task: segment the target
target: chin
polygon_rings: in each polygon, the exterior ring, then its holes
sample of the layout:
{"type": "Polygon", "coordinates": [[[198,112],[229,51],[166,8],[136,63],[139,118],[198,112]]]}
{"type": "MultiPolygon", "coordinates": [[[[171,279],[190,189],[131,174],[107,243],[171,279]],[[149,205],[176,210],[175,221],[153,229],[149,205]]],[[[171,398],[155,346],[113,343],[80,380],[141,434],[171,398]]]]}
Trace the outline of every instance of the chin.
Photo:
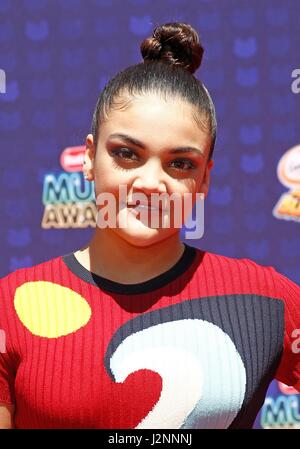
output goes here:
{"type": "Polygon", "coordinates": [[[150,232],[133,232],[135,231],[130,232],[129,230],[123,230],[117,229],[119,230],[115,230],[119,237],[120,237],[127,242],[132,245],[138,247],[145,247],[150,246],[156,243],[164,239],[158,234],[160,233],[156,230],[150,230],[150,232]]]}

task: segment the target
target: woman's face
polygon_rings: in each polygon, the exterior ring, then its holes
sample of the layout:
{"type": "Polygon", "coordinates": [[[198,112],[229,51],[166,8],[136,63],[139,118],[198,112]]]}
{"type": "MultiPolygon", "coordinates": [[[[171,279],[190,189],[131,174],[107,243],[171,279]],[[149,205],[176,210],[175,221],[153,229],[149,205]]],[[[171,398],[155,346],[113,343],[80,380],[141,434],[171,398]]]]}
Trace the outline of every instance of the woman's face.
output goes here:
{"type": "MultiPolygon", "coordinates": [[[[93,136],[89,133],[86,142],[85,172],[89,174],[89,179],[95,181],[95,194],[97,199],[100,194],[107,193],[113,194],[117,201],[116,226],[105,230],[117,234],[128,242],[136,246],[146,246],[151,245],[179,233],[180,229],[174,226],[172,215],[175,203],[171,201],[170,218],[170,226],[151,227],[150,219],[145,222],[145,215],[150,218],[150,211],[146,210],[141,215],[137,215],[129,204],[139,204],[132,200],[132,194],[142,193],[151,202],[151,194],[174,194],[183,199],[183,194],[190,193],[195,203],[197,193],[203,193],[207,195],[212,161],[207,163],[208,155],[211,143],[211,139],[209,134],[197,126],[192,116],[194,109],[190,104],[182,101],[170,100],[166,101],[155,95],[149,94],[133,99],[126,109],[111,111],[107,120],[101,124],[96,149],[93,142],[93,136]],[[126,194],[125,200],[128,204],[123,204],[119,208],[120,185],[125,186],[126,194]],[[194,147],[197,151],[178,151],[179,147],[194,147]],[[120,221],[126,219],[127,227],[119,227],[120,221]]],[[[166,212],[157,210],[153,212],[160,217],[166,212]]]]}

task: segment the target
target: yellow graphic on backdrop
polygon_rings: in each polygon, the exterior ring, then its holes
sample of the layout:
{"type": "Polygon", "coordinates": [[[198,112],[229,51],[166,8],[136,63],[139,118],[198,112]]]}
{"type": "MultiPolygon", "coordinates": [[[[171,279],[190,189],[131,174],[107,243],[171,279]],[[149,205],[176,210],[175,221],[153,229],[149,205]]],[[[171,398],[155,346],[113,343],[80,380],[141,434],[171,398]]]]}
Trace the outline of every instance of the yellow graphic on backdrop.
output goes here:
{"type": "Polygon", "coordinates": [[[300,145],[297,145],[289,150],[283,155],[278,164],[277,171],[278,178],[282,184],[290,190],[282,195],[273,210],[273,214],[276,218],[296,221],[300,222],[300,145]]]}

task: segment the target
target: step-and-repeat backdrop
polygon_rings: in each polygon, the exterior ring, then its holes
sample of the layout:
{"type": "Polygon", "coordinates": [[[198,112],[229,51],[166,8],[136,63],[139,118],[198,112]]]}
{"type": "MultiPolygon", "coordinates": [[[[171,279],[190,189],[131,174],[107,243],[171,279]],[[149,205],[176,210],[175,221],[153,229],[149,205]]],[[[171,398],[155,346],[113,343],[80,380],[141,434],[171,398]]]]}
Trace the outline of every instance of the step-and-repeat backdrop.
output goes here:
{"type": "MultiPolygon", "coordinates": [[[[243,2],[232,0],[165,0],[161,2],[146,0],[0,0],[0,129],[1,243],[0,276],[19,268],[32,265],[79,248],[88,241],[95,225],[95,208],[93,186],[83,180],[81,169],[85,138],[89,132],[94,107],[99,93],[107,81],[119,70],[141,61],[139,46],[142,39],[149,35],[155,25],[173,21],[189,22],[199,31],[205,50],[202,66],[196,75],[208,87],[216,106],[219,126],[211,188],[205,206],[205,231],[202,239],[187,242],[194,246],[233,257],[246,257],[265,265],[271,265],[297,283],[300,279],[300,38],[299,28],[300,4],[297,0],[274,0],[243,2]]],[[[255,423],[258,428],[300,427],[300,396],[291,388],[274,381],[270,387],[263,407],[255,423]]]]}

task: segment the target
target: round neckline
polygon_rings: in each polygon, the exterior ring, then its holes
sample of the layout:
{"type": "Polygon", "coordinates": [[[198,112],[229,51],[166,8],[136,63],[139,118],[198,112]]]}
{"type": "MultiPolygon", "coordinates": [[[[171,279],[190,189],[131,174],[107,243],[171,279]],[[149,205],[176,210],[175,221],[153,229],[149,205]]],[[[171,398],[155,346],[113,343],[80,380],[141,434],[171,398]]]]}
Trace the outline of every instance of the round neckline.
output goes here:
{"type": "Polygon", "coordinates": [[[188,269],[194,260],[196,255],[196,248],[189,246],[183,242],[185,249],[178,261],[168,270],[148,280],[139,283],[129,284],[124,284],[105,278],[90,271],[79,262],[73,252],[62,256],[62,259],[67,266],[76,276],[89,283],[102,289],[112,293],[127,294],[137,294],[148,293],[154,290],[161,288],[181,275],[188,269]]]}

